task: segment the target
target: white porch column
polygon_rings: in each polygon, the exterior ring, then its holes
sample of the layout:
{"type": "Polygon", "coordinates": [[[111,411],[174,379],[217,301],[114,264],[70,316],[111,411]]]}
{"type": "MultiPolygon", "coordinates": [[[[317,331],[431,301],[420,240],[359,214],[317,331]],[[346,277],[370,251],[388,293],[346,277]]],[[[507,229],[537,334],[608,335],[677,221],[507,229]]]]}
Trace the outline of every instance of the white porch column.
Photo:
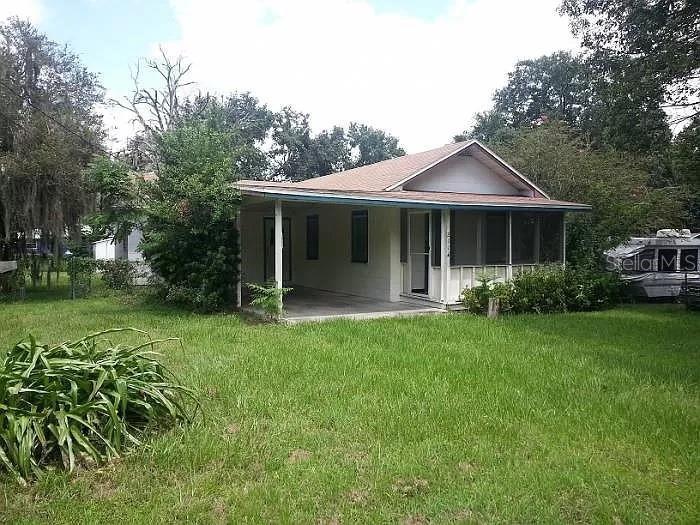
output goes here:
{"type": "Polygon", "coordinates": [[[513,258],[512,227],[512,211],[509,211],[507,216],[508,220],[507,229],[507,267],[506,274],[507,280],[512,280],[513,276],[513,258]]]}
{"type": "Polygon", "coordinates": [[[236,298],[237,308],[241,309],[242,305],[242,275],[241,271],[242,267],[241,265],[242,257],[242,242],[241,219],[241,210],[240,207],[237,213],[235,221],[235,226],[238,232],[239,257],[237,265],[237,270],[238,276],[236,286],[236,298]]]}
{"type": "Polygon", "coordinates": [[[446,305],[449,301],[450,266],[450,238],[451,234],[450,229],[450,209],[443,209],[441,215],[441,302],[446,305]]]}
{"type": "MultiPolygon", "coordinates": [[[[283,249],[282,214],[281,199],[275,200],[274,223],[274,253],[275,261],[274,265],[275,281],[276,287],[280,290],[283,286],[283,255],[282,257],[283,249]]],[[[282,299],[280,294],[280,304],[282,299]]]]}

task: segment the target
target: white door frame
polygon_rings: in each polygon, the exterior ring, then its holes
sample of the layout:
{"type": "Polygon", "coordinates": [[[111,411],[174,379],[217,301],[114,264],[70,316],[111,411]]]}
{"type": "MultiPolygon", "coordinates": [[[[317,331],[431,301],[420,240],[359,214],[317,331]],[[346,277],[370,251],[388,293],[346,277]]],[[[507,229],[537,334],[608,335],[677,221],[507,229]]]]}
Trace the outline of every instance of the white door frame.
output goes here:
{"type": "Polygon", "coordinates": [[[432,215],[430,210],[407,210],[407,255],[408,289],[404,292],[429,297],[432,287],[432,268],[431,264],[432,258],[432,249],[433,245],[432,240],[432,215]],[[412,252],[411,245],[411,215],[427,215],[428,221],[428,229],[427,236],[428,252],[412,252]],[[425,270],[427,273],[427,288],[426,293],[414,292],[413,287],[412,260],[414,255],[427,255],[427,262],[425,270]]]}

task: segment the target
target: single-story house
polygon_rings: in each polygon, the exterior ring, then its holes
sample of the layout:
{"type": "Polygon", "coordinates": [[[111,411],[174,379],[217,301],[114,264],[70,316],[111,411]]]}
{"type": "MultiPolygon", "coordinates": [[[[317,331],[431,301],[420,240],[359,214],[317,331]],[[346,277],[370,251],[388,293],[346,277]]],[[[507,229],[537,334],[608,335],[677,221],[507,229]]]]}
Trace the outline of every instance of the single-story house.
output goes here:
{"type": "Polygon", "coordinates": [[[566,262],[565,212],[590,210],[589,205],[550,199],[544,191],[477,140],[471,140],[299,182],[241,180],[238,184],[243,198],[239,220],[242,282],[275,282],[278,287],[287,286],[345,294],[385,303],[405,302],[446,309],[458,305],[461,291],[476,284],[482,274],[505,280],[536,264],[566,262]]]}

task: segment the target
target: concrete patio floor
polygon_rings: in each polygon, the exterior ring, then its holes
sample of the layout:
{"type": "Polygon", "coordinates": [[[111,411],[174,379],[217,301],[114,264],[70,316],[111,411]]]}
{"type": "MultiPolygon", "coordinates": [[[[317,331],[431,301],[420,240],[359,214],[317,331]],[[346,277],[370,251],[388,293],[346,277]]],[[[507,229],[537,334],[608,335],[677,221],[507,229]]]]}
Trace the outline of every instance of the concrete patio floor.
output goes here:
{"type": "Polygon", "coordinates": [[[310,321],[320,321],[343,318],[350,319],[370,319],[382,317],[390,317],[444,313],[446,310],[401,301],[395,302],[380,301],[375,299],[305,288],[295,288],[284,298],[284,313],[282,318],[283,322],[291,324],[310,321]]]}

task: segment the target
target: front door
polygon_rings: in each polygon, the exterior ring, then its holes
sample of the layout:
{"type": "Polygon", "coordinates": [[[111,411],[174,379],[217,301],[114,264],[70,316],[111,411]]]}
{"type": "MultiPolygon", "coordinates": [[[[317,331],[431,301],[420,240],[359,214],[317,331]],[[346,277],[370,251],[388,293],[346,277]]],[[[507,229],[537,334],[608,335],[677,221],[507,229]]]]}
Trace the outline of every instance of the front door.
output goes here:
{"type": "Polygon", "coordinates": [[[428,212],[409,213],[409,260],[411,291],[415,293],[428,294],[429,259],[430,255],[429,236],[430,229],[428,212]]]}
{"type": "MultiPolygon", "coordinates": [[[[263,221],[264,223],[264,278],[265,282],[274,281],[275,277],[274,217],[265,217],[263,221]]],[[[282,225],[283,247],[282,257],[283,265],[283,282],[287,283],[291,282],[291,239],[290,235],[291,229],[291,218],[282,218],[282,225]]]]}

